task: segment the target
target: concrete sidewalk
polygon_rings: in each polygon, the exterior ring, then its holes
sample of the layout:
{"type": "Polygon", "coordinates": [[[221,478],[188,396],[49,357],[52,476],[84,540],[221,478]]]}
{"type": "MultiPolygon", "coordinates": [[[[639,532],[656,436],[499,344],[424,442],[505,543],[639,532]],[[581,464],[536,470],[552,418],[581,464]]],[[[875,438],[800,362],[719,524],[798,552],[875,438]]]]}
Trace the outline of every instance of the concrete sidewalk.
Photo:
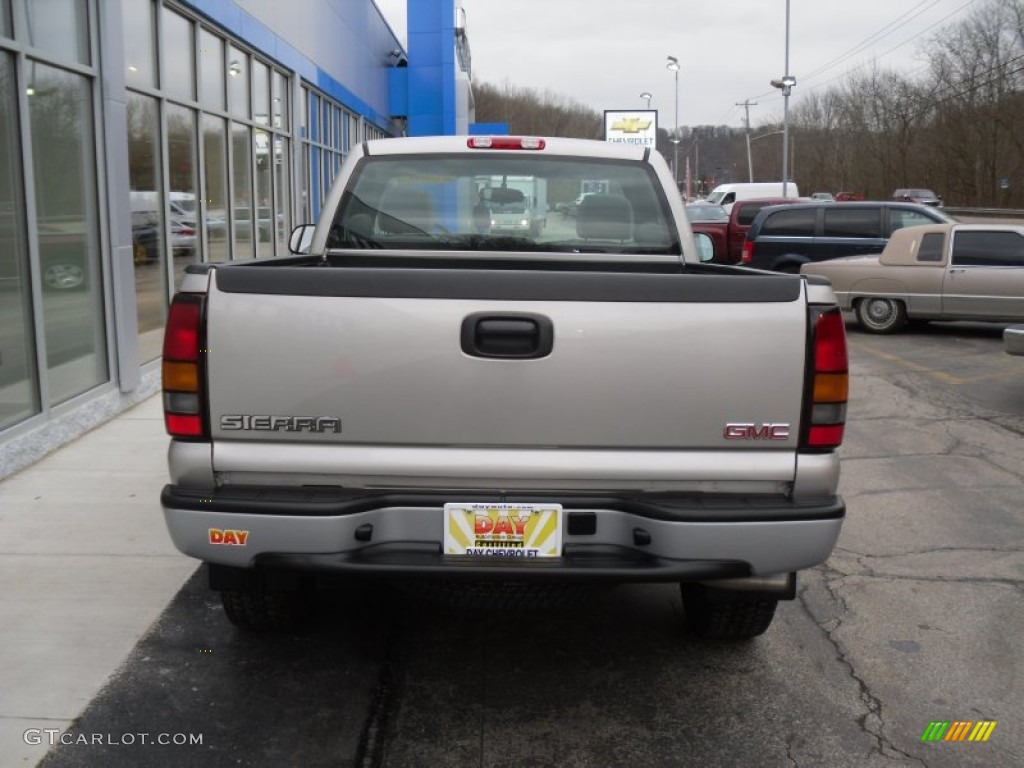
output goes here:
{"type": "Polygon", "coordinates": [[[166,533],[158,493],[167,481],[166,456],[168,439],[163,426],[160,395],[154,396],[0,483],[0,761],[5,766],[35,766],[49,748],[46,733],[39,745],[27,743],[26,730],[67,729],[124,659],[199,564],[176,551],[166,533]]]}

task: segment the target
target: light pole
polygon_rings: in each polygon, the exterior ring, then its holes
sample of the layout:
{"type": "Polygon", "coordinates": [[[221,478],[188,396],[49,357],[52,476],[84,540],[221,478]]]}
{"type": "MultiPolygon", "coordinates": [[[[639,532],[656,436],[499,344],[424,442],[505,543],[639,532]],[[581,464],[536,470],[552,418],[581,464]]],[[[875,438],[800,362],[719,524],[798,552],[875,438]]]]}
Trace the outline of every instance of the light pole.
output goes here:
{"type": "Polygon", "coordinates": [[[667,56],[668,62],[666,68],[674,72],[675,80],[675,121],[674,136],[673,140],[674,148],[673,175],[677,190],[679,182],[678,169],[678,152],[679,138],[678,133],[679,129],[678,112],[679,88],[679,83],[678,79],[680,66],[677,58],[673,56],[667,56]]]}
{"type": "Polygon", "coordinates": [[[788,101],[792,87],[796,85],[796,78],[789,74],[790,23],[790,0],[786,0],[785,39],[785,73],[781,79],[771,81],[772,86],[781,90],[784,98],[783,137],[783,181],[782,195],[786,197],[788,181],[788,152],[789,148],[788,133],[788,101]]]}
{"type": "Polygon", "coordinates": [[[652,97],[652,93],[644,91],[639,95],[641,99],[646,99],[646,107],[649,111],[652,97]]]}
{"type": "MultiPolygon", "coordinates": [[[[757,136],[751,137],[748,131],[747,138],[748,160],[748,166],[749,178],[751,182],[753,181],[752,158],[750,147],[752,142],[773,135],[784,134],[784,130],[775,130],[757,136]]],[[[783,178],[786,179],[786,174],[784,169],[783,174],[783,178]]]]}

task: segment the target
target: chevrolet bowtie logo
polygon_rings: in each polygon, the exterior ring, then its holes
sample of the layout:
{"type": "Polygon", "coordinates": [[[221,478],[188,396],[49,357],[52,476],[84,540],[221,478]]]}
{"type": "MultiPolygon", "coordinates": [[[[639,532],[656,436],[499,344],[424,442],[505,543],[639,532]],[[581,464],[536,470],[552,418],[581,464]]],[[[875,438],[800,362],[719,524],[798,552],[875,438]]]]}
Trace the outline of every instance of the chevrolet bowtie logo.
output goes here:
{"type": "Polygon", "coordinates": [[[612,130],[620,131],[624,133],[637,133],[646,130],[650,127],[652,121],[648,120],[642,120],[636,117],[630,118],[623,118],[612,124],[612,130]]]}

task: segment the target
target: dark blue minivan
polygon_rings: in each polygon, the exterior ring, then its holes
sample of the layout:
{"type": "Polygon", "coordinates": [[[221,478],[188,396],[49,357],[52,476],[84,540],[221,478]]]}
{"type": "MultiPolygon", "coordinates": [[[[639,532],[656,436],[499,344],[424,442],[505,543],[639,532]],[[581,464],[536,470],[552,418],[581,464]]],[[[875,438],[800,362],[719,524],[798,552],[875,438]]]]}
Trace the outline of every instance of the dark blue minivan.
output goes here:
{"type": "Polygon", "coordinates": [[[905,227],[955,221],[941,209],[919,204],[875,201],[859,202],[831,202],[776,205],[762,209],[747,231],[740,263],[745,266],[776,271],[798,273],[802,264],[846,256],[878,253],[883,250],[892,232],[905,227]]]}

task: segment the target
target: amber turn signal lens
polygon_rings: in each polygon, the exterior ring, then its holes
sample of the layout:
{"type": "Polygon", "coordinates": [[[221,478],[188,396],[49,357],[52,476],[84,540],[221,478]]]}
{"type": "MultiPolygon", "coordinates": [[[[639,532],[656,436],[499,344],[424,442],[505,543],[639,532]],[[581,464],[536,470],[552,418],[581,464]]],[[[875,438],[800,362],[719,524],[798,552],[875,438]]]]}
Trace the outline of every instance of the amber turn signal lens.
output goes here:
{"type": "Polygon", "coordinates": [[[848,373],[825,374],[819,373],[814,377],[814,391],[813,402],[818,403],[829,403],[844,402],[848,400],[848,373]]]}
{"type": "Polygon", "coordinates": [[[194,363],[164,361],[162,368],[162,385],[164,390],[182,392],[198,392],[199,387],[198,366],[194,363]]]}

